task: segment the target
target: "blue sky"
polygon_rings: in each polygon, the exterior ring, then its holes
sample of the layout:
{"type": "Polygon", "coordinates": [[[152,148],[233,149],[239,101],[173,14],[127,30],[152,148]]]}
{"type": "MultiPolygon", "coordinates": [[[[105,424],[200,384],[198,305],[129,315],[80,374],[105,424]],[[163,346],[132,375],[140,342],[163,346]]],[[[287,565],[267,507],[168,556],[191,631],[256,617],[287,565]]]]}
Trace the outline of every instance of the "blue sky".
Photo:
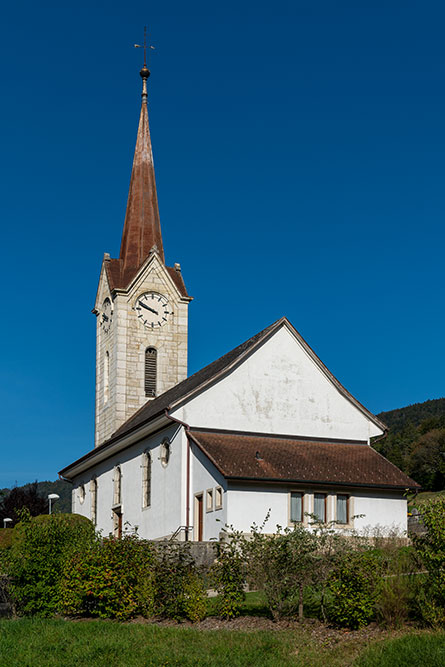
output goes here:
{"type": "Polygon", "coordinates": [[[372,411],[377,412],[444,395],[445,372],[443,295],[445,108],[444,4],[437,2],[225,2],[33,3],[26,1],[2,9],[2,103],[0,108],[3,323],[1,328],[0,395],[2,453],[0,486],[54,478],[58,470],[93,447],[95,348],[94,300],[103,252],[118,255],[139,113],[141,52],[131,45],[141,41],[144,23],[149,25],[152,44],[149,108],[166,262],[180,262],[189,292],[194,296],[189,321],[189,372],[195,371],[285,314],[341,382],[372,411]]]}

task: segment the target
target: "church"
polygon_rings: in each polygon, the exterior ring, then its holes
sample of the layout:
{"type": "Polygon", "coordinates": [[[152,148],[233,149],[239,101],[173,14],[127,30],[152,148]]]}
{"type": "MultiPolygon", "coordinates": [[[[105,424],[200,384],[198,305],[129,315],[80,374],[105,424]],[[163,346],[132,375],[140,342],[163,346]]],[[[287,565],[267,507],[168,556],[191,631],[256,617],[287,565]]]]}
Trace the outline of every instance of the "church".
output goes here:
{"type": "Polygon", "coordinates": [[[59,472],[60,477],[72,483],[72,511],[90,518],[102,535],[135,532],[145,539],[217,540],[225,524],[247,533],[253,523],[262,524],[267,514],[266,532],[274,532],[275,526],[309,525],[308,513],[325,523],[335,521],[339,531],[393,529],[403,534],[407,527],[406,491],[419,486],[371,447],[372,438],[386,434],[386,427],[341,385],[285,316],[192,376],[187,376],[188,313],[189,297],[179,264],[166,266],[161,230],[147,108],[147,83],[150,73],[145,64],[142,70],[142,103],[119,259],[104,255],[94,309],[96,320],[96,396],[94,448],[59,472]]]}

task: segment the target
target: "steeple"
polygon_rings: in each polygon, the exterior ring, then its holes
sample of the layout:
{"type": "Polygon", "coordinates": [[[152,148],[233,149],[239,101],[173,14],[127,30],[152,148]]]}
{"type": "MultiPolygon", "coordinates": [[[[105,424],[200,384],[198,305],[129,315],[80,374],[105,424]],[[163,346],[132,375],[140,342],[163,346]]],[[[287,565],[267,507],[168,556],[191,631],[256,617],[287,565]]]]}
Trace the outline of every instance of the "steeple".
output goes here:
{"type": "Polygon", "coordinates": [[[165,264],[159,213],[151,141],[149,127],[147,104],[147,81],[151,73],[146,65],[145,48],[144,51],[144,65],[140,72],[143,84],[142,91],[142,103],[132,170],[124,227],[119,258],[122,263],[122,269],[124,273],[139,268],[154,248],[157,252],[161,261],[165,264]]]}

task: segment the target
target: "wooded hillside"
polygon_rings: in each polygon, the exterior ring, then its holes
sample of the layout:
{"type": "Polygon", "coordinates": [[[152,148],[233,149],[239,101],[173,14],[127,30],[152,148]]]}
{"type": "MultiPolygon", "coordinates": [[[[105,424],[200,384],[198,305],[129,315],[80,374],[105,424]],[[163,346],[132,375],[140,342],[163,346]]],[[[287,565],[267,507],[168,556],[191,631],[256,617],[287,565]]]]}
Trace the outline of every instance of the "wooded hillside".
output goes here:
{"type": "Polygon", "coordinates": [[[373,447],[409,475],[422,486],[424,490],[438,491],[445,488],[445,398],[440,398],[381,413],[377,416],[389,427],[389,433],[385,438],[374,442],[373,447]]]}

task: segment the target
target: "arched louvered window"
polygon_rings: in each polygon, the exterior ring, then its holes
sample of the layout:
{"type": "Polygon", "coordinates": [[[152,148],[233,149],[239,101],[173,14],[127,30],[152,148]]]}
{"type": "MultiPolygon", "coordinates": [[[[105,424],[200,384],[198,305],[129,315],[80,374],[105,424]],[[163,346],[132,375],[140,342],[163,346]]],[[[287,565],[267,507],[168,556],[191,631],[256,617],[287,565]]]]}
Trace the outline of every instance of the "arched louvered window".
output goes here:
{"type": "Polygon", "coordinates": [[[121,479],[122,475],[120,466],[116,466],[114,470],[114,476],[113,480],[114,484],[113,505],[115,506],[120,505],[122,501],[121,498],[121,490],[122,492],[121,485],[122,487],[121,479]]]}
{"type": "Polygon", "coordinates": [[[149,452],[144,452],[143,456],[142,471],[143,493],[143,508],[150,507],[151,503],[151,456],[149,452]]]}
{"type": "Polygon", "coordinates": [[[145,374],[144,378],[145,394],[148,397],[156,397],[156,388],[157,366],[157,349],[150,347],[145,350],[145,374]]]}

